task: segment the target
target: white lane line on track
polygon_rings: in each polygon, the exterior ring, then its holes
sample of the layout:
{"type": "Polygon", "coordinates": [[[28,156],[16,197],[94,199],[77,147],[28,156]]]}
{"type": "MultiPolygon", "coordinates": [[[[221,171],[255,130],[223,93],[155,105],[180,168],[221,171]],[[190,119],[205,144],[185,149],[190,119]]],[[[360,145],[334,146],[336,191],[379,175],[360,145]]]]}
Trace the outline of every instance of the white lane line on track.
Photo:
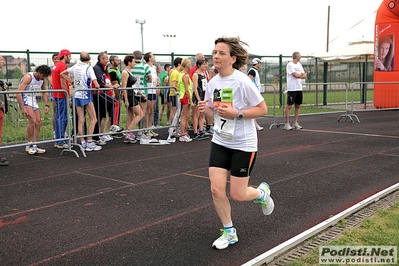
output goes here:
{"type": "Polygon", "coordinates": [[[316,132],[325,133],[342,134],[349,135],[364,136],[373,137],[377,137],[390,138],[399,139],[399,136],[392,136],[386,135],[372,134],[362,133],[350,132],[334,131],[320,130],[302,129],[302,131],[316,132]]]}

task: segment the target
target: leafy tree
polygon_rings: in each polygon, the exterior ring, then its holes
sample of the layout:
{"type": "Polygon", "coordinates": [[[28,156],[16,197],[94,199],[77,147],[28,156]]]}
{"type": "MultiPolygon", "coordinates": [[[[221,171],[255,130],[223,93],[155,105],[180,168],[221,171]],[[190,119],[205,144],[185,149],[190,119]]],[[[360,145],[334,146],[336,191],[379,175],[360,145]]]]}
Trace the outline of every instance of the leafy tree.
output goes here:
{"type": "Polygon", "coordinates": [[[23,76],[22,71],[21,73],[20,67],[19,69],[18,67],[14,69],[12,76],[13,79],[21,79],[23,76]]]}

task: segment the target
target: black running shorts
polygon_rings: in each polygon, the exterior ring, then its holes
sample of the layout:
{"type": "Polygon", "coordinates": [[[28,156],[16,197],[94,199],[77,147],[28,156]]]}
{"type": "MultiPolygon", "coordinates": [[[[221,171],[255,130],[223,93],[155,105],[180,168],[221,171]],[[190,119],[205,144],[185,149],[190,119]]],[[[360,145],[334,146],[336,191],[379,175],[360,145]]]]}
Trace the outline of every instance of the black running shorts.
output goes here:
{"type": "Polygon", "coordinates": [[[211,152],[209,162],[209,167],[216,167],[225,169],[231,172],[231,175],[237,177],[249,177],[255,163],[257,152],[246,152],[239,150],[232,149],[216,144],[212,142],[211,145],[211,152]]]}
{"type": "Polygon", "coordinates": [[[292,105],[296,104],[297,105],[301,105],[303,101],[303,95],[302,91],[289,91],[287,94],[287,103],[288,105],[292,105]]]}

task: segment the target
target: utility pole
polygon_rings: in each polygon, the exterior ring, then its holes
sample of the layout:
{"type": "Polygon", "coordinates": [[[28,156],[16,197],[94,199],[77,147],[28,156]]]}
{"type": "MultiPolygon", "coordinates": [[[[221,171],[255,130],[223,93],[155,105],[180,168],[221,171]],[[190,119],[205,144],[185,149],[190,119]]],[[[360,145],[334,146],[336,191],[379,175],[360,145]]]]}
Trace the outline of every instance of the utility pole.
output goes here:
{"type": "Polygon", "coordinates": [[[142,52],[144,55],[144,51],[143,36],[143,23],[144,25],[146,21],[144,20],[142,20],[136,19],[136,24],[140,24],[141,28],[141,38],[142,48],[142,52]]]}
{"type": "MultiPolygon", "coordinates": [[[[329,37],[330,19],[330,6],[328,6],[327,26],[327,36],[326,51],[328,54],[329,50],[329,37]]],[[[323,65],[323,83],[328,83],[327,82],[328,64],[328,62],[324,62],[323,65]]],[[[327,85],[325,84],[323,86],[323,105],[327,105],[327,85]]]]}

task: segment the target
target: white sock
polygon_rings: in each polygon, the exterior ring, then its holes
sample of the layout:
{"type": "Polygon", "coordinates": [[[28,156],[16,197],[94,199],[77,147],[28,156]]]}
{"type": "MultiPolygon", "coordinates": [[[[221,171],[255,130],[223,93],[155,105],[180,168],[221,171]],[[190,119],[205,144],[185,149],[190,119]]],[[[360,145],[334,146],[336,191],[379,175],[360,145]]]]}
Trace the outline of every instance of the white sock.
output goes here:
{"type": "Polygon", "coordinates": [[[233,227],[233,225],[232,221],[226,224],[223,224],[223,226],[225,229],[229,229],[233,227]]]}

